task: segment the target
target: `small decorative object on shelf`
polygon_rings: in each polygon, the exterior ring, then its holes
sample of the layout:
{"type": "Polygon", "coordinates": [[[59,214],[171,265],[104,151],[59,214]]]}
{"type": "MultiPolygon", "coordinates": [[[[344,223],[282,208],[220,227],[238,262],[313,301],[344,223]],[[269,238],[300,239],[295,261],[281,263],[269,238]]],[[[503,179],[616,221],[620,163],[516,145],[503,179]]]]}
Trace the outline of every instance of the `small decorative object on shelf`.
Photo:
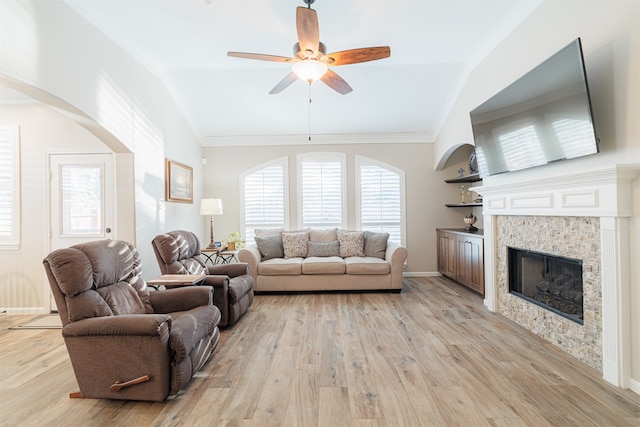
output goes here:
{"type": "Polygon", "coordinates": [[[465,172],[464,168],[460,168],[458,171],[459,175],[458,177],[464,177],[464,170],[465,172]]]}
{"type": "Polygon", "coordinates": [[[465,187],[464,185],[460,185],[459,187],[460,191],[460,204],[464,204],[465,202],[465,187]]]}
{"type": "Polygon", "coordinates": [[[478,173],[477,159],[475,149],[470,155],[468,163],[469,167],[470,174],[474,174],[478,173]]]}
{"type": "Polygon", "coordinates": [[[477,220],[476,216],[471,213],[469,215],[465,216],[464,221],[467,226],[463,229],[466,231],[470,231],[470,232],[479,230],[474,225],[477,221],[477,220]]]}

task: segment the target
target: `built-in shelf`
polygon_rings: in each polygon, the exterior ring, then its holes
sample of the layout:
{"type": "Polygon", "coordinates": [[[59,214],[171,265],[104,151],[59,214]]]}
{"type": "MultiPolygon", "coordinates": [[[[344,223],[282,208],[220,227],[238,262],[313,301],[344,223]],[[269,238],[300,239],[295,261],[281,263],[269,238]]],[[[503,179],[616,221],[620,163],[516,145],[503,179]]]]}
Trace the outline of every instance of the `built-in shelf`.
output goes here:
{"type": "Polygon", "coordinates": [[[476,173],[477,174],[466,175],[468,176],[463,176],[445,180],[445,183],[464,183],[477,182],[482,180],[482,178],[476,173]]]}
{"type": "Polygon", "coordinates": [[[463,203],[460,203],[456,204],[445,204],[446,207],[480,207],[484,205],[481,203],[467,203],[461,204],[463,203]]]}
{"type": "MultiPolygon", "coordinates": [[[[455,178],[447,179],[446,178],[445,183],[452,184],[457,184],[478,182],[483,180],[477,173],[464,176],[459,176],[455,178]]],[[[482,202],[470,202],[468,203],[448,203],[444,205],[447,207],[455,208],[462,207],[479,207],[483,206],[482,202]]]]}

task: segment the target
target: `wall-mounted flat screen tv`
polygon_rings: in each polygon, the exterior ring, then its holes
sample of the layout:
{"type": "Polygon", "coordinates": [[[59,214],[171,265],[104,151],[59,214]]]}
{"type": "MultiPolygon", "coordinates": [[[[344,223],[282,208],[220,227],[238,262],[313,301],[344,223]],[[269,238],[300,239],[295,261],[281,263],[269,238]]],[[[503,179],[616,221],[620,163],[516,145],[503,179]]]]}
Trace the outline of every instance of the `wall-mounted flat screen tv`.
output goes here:
{"type": "Polygon", "coordinates": [[[543,165],[560,160],[569,159],[593,154],[599,151],[580,39],[578,38],[538,66],[470,112],[479,174],[483,177],[543,165]]]}

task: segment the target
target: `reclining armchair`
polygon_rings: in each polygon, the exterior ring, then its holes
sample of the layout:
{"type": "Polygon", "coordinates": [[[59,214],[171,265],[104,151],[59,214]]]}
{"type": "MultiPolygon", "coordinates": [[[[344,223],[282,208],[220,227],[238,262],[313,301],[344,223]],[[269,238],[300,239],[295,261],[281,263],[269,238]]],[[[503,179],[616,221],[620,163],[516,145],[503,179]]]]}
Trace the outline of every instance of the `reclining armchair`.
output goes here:
{"type": "Polygon", "coordinates": [[[128,242],[101,240],[52,251],[43,261],[63,326],[62,333],[80,390],[69,396],[76,397],[160,401],[179,392],[209,359],[218,343],[220,335],[218,325],[221,317],[219,309],[214,305],[211,289],[206,287],[188,287],[151,292],[141,277],[140,253],[128,242]]]}
{"type": "Polygon", "coordinates": [[[252,276],[248,274],[248,265],[244,263],[236,263],[220,265],[207,266],[201,257],[201,248],[199,240],[195,234],[188,231],[178,230],[158,235],[153,239],[152,244],[162,274],[208,274],[202,284],[213,287],[214,303],[221,311],[221,327],[232,325],[247,311],[254,299],[254,281],[252,276]]]}

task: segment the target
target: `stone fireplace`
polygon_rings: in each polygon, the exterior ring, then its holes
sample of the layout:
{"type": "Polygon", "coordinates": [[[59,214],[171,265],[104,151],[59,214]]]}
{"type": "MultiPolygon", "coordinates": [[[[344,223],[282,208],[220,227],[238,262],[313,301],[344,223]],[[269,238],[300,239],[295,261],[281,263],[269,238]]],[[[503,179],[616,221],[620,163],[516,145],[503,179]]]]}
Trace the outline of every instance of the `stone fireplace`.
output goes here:
{"type": "MultiPolygon", "coordinates": [[[[638,167],[633,165],[619,165],[607,168],[518,181],[511,174],[508,181],[500,176],[486,179],[482,186],[474,188],[483,198],[485,249],[485,304],[488,309],[503,315],[557,346],[600,372],[606,380],[620,387],[628,387],[630,374],[629,293],[629,251],[628,238],[631,209],[630,183],[638,173],[638,167]],[[526,297],[510,291],[509,248],[516,248],[532,254],[547,254],[572,261],[581,268],[582,319],[560,314],[556,308],[550,309],[531,297],[526,297]]],[[[526,287],[540,287],[542,293],[561,293],[545,289],[552,284],[544,282],[559,279],[551,276],[545,261],[532,257],[522,273],[530,283],[526,287]]],[[[564,286],[572,289],[578,285],[571,283],[564,286]]]]}
{"type": "Polygon", "coordinates": [[[601,312],[602,300],[600,270],[600,222],[598,218],[542,216],[496,216],[497,246],[497,312],[523,326],[592,367],[602,372],[602,317],[601,312]],[[509,288],[509,264],[508,253],[511,246],[530,251],[578,260],[582,262],[582,323],[578,323],[540,305],[513,295],[509,288]]]}

